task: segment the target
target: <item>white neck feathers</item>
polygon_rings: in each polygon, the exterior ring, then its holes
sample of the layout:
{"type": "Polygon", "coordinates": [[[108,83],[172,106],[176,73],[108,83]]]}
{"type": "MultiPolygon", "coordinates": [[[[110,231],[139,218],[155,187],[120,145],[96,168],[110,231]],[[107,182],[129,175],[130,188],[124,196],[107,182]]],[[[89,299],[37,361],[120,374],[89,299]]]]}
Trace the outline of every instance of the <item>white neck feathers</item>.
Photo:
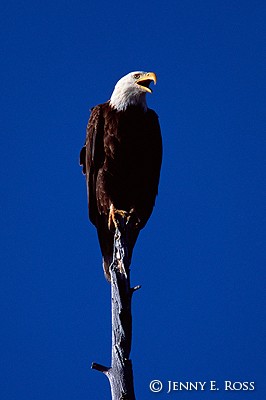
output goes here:
{"type": "Polygon", "coordinates": [[[136,106],[140,106],[142,108],[147,112],[146,93],[140,92],[136,87],[135,91],[132,87],[127,88],[122,85],[119,85],[119,81],[117,85],[116,85],[114,90],[110,99],[110,105],[118,111],[122,111],[126,110],[128,106],[132,105],[136,106]]]}

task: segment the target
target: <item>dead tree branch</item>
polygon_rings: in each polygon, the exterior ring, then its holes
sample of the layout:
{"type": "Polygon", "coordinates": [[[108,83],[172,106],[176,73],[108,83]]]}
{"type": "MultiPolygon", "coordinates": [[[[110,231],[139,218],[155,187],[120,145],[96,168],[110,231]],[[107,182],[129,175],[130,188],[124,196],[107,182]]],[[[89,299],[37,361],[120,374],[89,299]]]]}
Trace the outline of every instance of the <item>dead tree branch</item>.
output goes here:
{"type": "Polygon", "coordinates": [[[130,288],[130,271],[129,267],[130,263],[127,254],[127,237],[126,232],[129,227],[122,222],[119,225],[119,229],[116,229],[114,241],[114,251],[113,262],[110,268],[111,280],[112,321],[112,356],[111,367],[108,368],[96,363],[92,363],[92,368],[102,372],[108,377],[111,388],[112,400],[135,400],[133,381],[133,376],[132,363],[130,359],[130,355],[132,338],[132,322],[131,305],[132,295],[134,291],[138,290],[140,286],[130,288]]]}

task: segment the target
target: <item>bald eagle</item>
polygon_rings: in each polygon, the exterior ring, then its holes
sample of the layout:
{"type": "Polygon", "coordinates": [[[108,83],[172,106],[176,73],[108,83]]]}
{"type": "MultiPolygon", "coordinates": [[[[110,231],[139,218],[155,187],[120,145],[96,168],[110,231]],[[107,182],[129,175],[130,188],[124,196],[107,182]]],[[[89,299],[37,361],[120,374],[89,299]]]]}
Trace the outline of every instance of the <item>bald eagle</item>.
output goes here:
{"type": "Polygon", "coordinates": [[[92,109],[87,127],[85,144],[80,153],[80,164],[86,177],[88,197],[89,218],[96,228],[103,259],[103,267],[106,278],[110,281],[110,275],[109,268],[113,258],[113,246],[115,229],[119,214],[131,222],[128,237],[128,257],[130,261],[133,249],[140,231],[146,224],[153,210],[158,189],[162,156],[162,142],[160,128],[157,114],[146,106],[146,93],[153,93],[149,86],[152,81],[156,85],[156,75],[152,72],[135,71],[128,74],[120,79],[116,85],[109,101],[96,106],[92,109]]]}

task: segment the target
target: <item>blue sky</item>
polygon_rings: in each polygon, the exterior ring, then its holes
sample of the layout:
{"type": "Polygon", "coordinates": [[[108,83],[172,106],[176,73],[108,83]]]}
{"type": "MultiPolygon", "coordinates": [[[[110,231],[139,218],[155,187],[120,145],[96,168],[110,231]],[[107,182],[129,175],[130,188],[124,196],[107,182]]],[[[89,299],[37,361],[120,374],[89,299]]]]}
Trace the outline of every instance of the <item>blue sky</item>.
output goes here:
{"type": "Polygon", "coordinates": [[[0,398],[7,400],[78,400],[111,398],[107,378],[89,368],[93,361],[109,365],[111,352],[110,287],[104,280],[95,229],[88,221],[85,182],[78,164],[78,155],[85,138],[85,130],[91,107],[108,99],[117,80],[132,70],[149,70],[157,72],[159,82],[148,99],[149,106],[159,114],[163,137],[164,155],[159,194],[153,216],[137,241],[132,264],[132,283],[143,285],[133,298],[133,335],[132,356],[137,398],[147,399],[175,397],[182,399],[263,399],[265,395],[265,171],[265,3],[261,1],[182,1],[151,2],[27,1],[10,1],[1,3],[1,169],[2,173],[1,210],[1,348],[0,398]],[[222,389],[224,381],[255,381],[256,391],[218,392],[177,392],[167,395],[165,388],[160,394],[150,393],[149,382],[153,379],[180,381],[216,381],[222,389]]]}

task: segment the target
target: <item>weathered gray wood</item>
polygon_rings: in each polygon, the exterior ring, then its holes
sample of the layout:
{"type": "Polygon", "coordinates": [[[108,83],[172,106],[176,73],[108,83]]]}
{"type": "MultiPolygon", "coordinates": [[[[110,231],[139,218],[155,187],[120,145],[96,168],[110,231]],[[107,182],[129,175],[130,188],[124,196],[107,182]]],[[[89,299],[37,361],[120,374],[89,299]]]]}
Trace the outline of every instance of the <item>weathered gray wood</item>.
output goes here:
{"type": "Polygon", "coordinates": [[[130,263],[127,256],[126,234],[127,226],[120,223],[120,228],[116,230],[114,242],[114,251],[113,262],[110,268],[111,282],[112,331],[112,359],[110,368],[94,363],[92,364],[92,368],[103,372],[109,379],[111,390],[112,400],[135,400],[133,377],[132,363],[130,359],[130,355],[132,338],[132,322],[131,305],[132,295],[134,291],[141,287],[130,288],[130,271],[129,267],[130,263]]]}

